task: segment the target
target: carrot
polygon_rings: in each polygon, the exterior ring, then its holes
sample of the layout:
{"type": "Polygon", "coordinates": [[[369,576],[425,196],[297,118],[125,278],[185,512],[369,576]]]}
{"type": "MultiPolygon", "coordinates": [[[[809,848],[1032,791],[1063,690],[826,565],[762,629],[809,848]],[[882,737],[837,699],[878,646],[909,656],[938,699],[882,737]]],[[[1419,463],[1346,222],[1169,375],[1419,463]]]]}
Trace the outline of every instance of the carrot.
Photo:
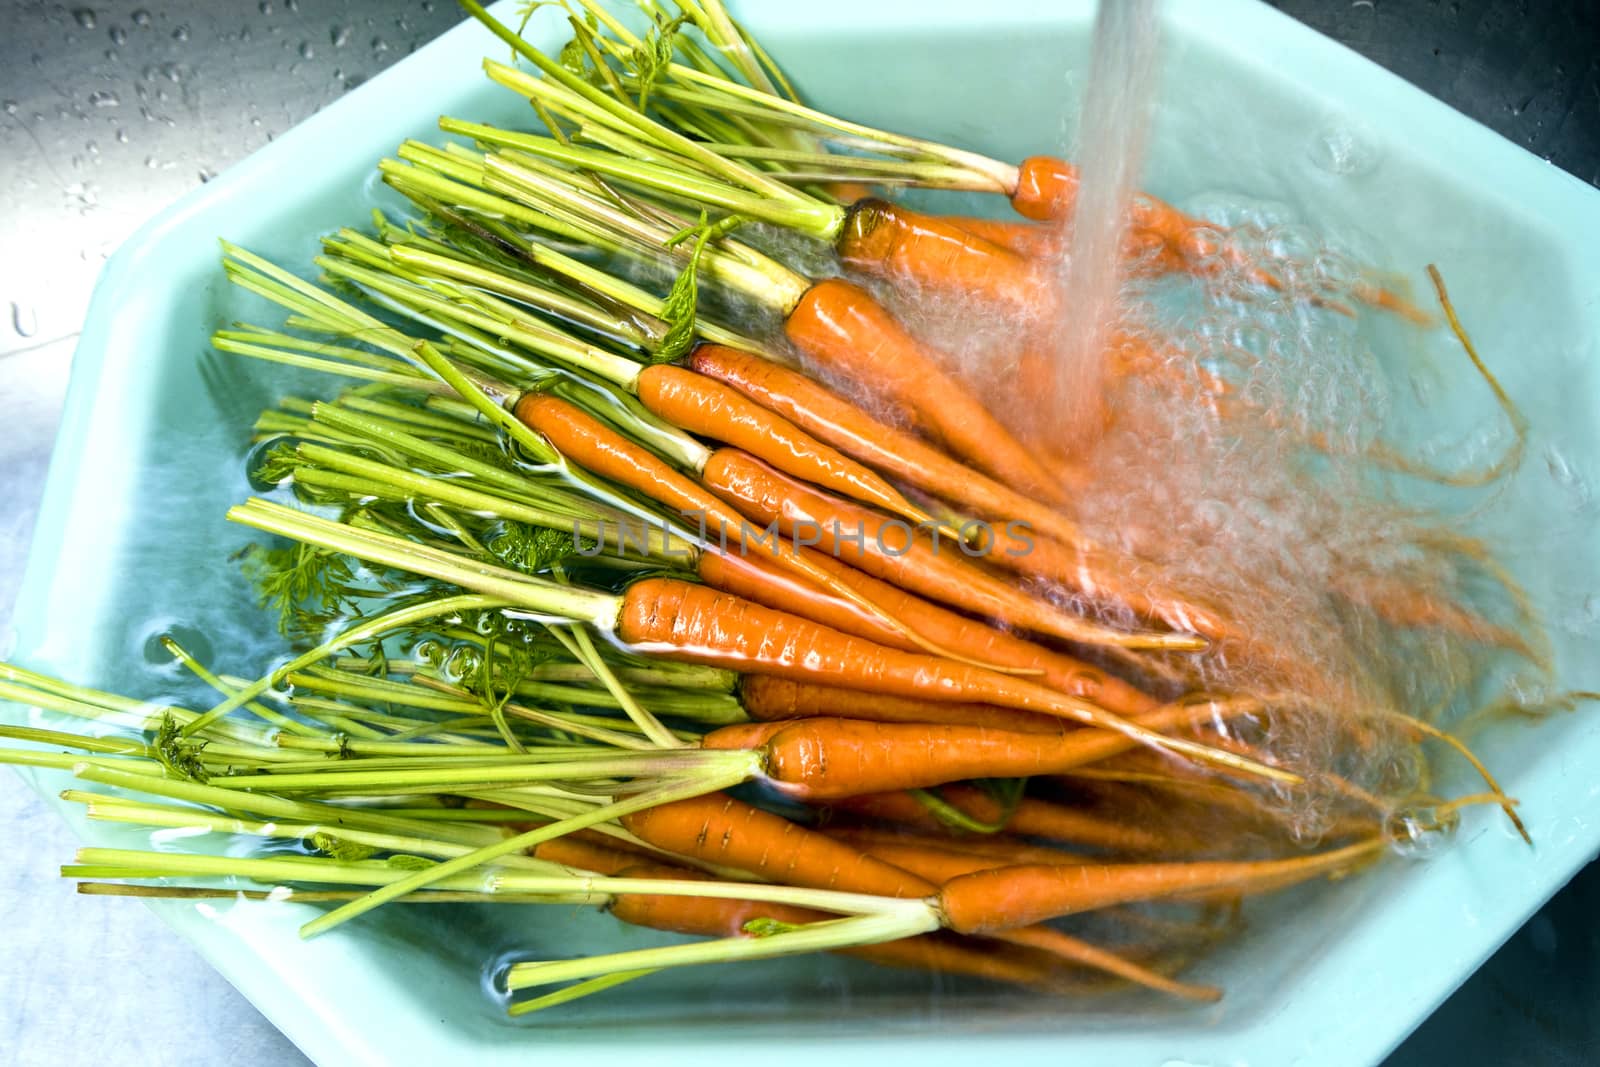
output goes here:
{"type": "Polygon", "coordinates": [[[612,876],[647,861],[640,855],[581,840],[570,834],[537,844],[530,852],[536,857],[571,868],[612,876]]]}
{"type": "Polygon", "coordinates": [[[971,216],[944,216],[944,221],[988,242],[1025,257],[1044,258],[1056,255],[1060,250],[1060,232],[1058,228],[1036,223],[989,219],[971,216]]]}
{"type": "Polygon", "coordinates": [[[920,523],[929,518],[874,472],[806,433],[778,414],[754,402],[727,385],[684,368],[666,364],[655,364],[643,369],[635,382],[638,397],[647,409],[681,429],[728,444],[759,457],[785,473],[920,523]]]}
{"type": "Polygon", "coordinates": [[[942,723],[1007,729],[1022,733],[1059,734],[1067,725],[1060,719],[981,704],[942,704],[756,675],[742,676],[739,690],[742,707],[754,719],[773,725],[796,719],[830,717],[882,722],[934,724],[942,723]]]}
{"type": "MultiPolygon", "coordinates": [[[[907,863],[895,863],[895,850],[902,848],[948,853],[990,868],[1034,864],[1096,862],[1092,857],[1047,846],[1034,845],[1006,835],[957,836],[929,834],[902,828],[888,829],[859,825],[828,825],[824,832],[896,865],[912,869],[907,863]]],[[[973,867],[961,873],[985,868],[973,867]]]]}
{"type": "MultiPolygon", "coordinates": [[[[624,817],[623,822],[632,832],[655,845],[701,860],[741,869],[788,885],[906,897],[934,896],[937,883],[884,862],[816,832],[728,797],[712,795],[665,805],[624,817]]],[[[1125,973],[1142,970],[1055,932],[1029,931],[1014,935],[1008,931],[1002,936],[1082,964],[1101,967],[1108,961],[1125,973]]]]}
{"type": "MultiPolygon", "coordinates": [[[[820,554],[816,562],[938,644],[967,650],[973,659],[1019,670],[1037,672],[1042,683],[1124,715],[1154,708],[1156,701],[1135,687],[1067,655],[1034,644],[921,599],[820,554]]],[[[761,568],[737,556],[704,554],[698,562],[698,574],[707,584],[771,608],[797,614],[828,627],[908,652],[917,647],[853,605],[822,592],[772,568],[761,568]]]]}
{"type": "MultiPolygon", "coordinates": [[[[937,933],[883,943],[842,949],[837,952],[880,965],[932,971],[1038,988],[1049,988],[1053,968],[1048,959],[1039,959],[1001,945],[937,933]]],[[[747,925],[760,919],[798,926],[828,920],[827,914],[787,905],[719,898],[634,893],[617,896],[608,908],[613,916],[629,924],[693,936],[718,937],[748,936],[747,925]]],[[[620,871],[624,878],[695,878],[695,873],[664,866],[641,866],[620,871]]]]}
{"type": "Polygon", "coordinates": [[[829,388],[800,373],[754,355],[721,345],[701,344],[691,354],[689,363],[696,371],[722,381],[787,418],[840,451],[903,482],[995,520],[1025,522],[1042,533],[1068,543],[1079,544],[1086,540],[1076,525],[1051,508],[947,456],[913,435],[888,425],[829,388]]]}
{"type": "Polygon", "coordinates": [[[1152,575],[1140,575],[1150,565],[1094,546],[1073,523],[1058,512],[956,462],[911,435],[880,422],[844,398],[803,375],[735,349],[706,344],[696,348],[689,361],[697,371],[723,381],[778,412],[838,449],[909,484],[1004,524],[1021,524],[1034,541],[1048,575],[1090,595],[1133,602],[1129,608],[1156,618],[1187,618],[1196,631],[1215,640],[1227,634],[1213,610],[1188,598],[1156,588],[1152,575]]]}
{"type": "Polygon", "coordinates": [[[1040,297],[1047,279],[1041,275],[1033,261],[937,216],[925,215],[878,199],[860,201],[848,209],[845,224],[834,245],[843,263],[888,280],[1010,305],[1024,305],[1040,297]]]}
{"type": "Polygon", "coordinates": [[[1024,777],[1063,773],[1098,758],[1107,741],[1100,731],[1076,729],[1051,735],[1021,733],[978,726],[887,723],[835,718],[809,718],[786,724],[742,724],[713,731],[702,740],[707,749],[754,749],[762,752],[765,777],[793,798],[814,802],[873,793],[936,786],[967,779],[1024,777]]]}
{"type": "Polygon", "coordinates": [[[1019,679],[959,663],[887,648],[700,586],[665,578],[647,578],[632,584],[621,599],[614,627],[617,639],[639,651],[678,660],[801,680],[824,678],[859,689],[954,703],[979,702],[1044,713],[1123,732],[1150,744],[1205,761],[1217,760],[1273,778],[1294,781],[1296,777],[1192,743],[1150,732],[1085,701],[1019,679]]]}
{"type": "MultiPolygon", "coordinates": [[[[992,797],[975,788],[949,787],[940,790],[940,798],[970,818],[1019,835],[1120,852],[1145,853],[1159,852],[1168,845],[1168,838],[1141,826],[1025,796],[1009,811],[992,797]]],[[[945,827],[930,809],[911,793],[901,792],[850,797],[831,801],[829,808],[872,819],[931,830],[945,827]]]]}
{"type": "MultiPolygon", "coordinates": [[[[1214,986],[1200,986],[1176,981],[1130,962],[1117,954],[1045,926],[1032,926],[1004,932],[1009,943],[1029,946],[1095,969],[1102,970],[1138,984],[1187,999],[1213,1002],[1221,998],[1221,991],[1214,986]]],[[[942,886],[957,878],[996,868],[992,861],[920,845],[901,843],[881,844],[863,850],[942,886]]]]}
{"type": "MultiPolygon", "coordinates": [[[[1149,234],[1162,241],[1170,254],[1166,264],[1180,264],[1195,273],[1207,273],[1216,261],[1224,228],[1184,213],[1154,197],[1140,193],[1132,202],[1128,226],[1136,233],[1149,234]]],[[[1014,210],[1030,219],[1041,221],[1062,221],[1070,218],[1076,206],[1079,178],[1077,166],[1054,157],[1036,156],[1024,160],[1017,168],[1017,179],[1010,197],[1014,210]]],[[[1409,300],[1392,291],[1366,281],[1354,287],[1354,296],[1366,303],[1395,313],[1417,325],[1428,327],[1434,320],[1409,300]]],[[[1263,268],[1243,262],[1241,255],[1230,250],[1226,256],[1238,265],[1242,265],[1253,282],[1275,289],[1283,289],[1283,280],[1263,268]]]]}
{"type": "MultiPolygon", "coordinates": [[[[905,589],[1002,622],[1086,644],[1131,648],[1192,649],[1205,646],[1204,640],[1185,634],[1124,633],[1093,623],[1031,597],[962,558],[963,549],[947,543],[942,550],[929,534],[915,532],[907,523],[885,520],[867,509],[823,493],[778,472],[745,454],[724,448],[711,457],[703,473],[705,484],[755,522],[778,523],[785,534],[798,540],[812,536],[825,553],[905,589]]],[[[1027,542],[1019,539],[1018,546],[1006,550],[1028,554],[1027,542]]]]}
{"type": "Polygon", "coordinates": [[[709,794],[650,808],[622,817],[621,824],[636,836],[657,847],[692,858],[748,872],[787,885],[898,897],[924,897],[931,888],[925,881],[894,866],[872,858],[851,847],[724,794],[709,794]]]}
{"type": "Polygon", "coordinates": [[[948,927],[963,933],[984,933],[1027,926],[1056,917],[1137,901],[1211,894],[1221,891],[1248,893],[1280,889],[1321,876],[1339,876],[1376,857],[1386,845],[1382,838],[1375,838],[1311,856],[1277,860],[1063,866],[1038,865],[1003,868],[964,875],[944,885],[938,899],[948,927]]]}
{"type": "MultiPolygon", "coordinates": [[[[743,546],[744,520],[716,497],[651,453],[572,405],[553,396],[529,392],[516,401],[515,415],[521,422],[545,436],[562,455],[595,474],[619,482],[676,511],[698,517],[708,530],[715,529],[723,536],[733,533],[743,546]]],[[[796,573],[819,586],[857,604],[929,651],[945,651],[918,637],[900,622],[797,551],[779,551],[776,544],[770,558],[779,566],[796,573]]]]}
{"type": "Polygon", "coordinates": [[[785,317],[784,330],[789,340],[827,372],[847,378],[898,409],[960,457],[1002,483],[1047,502],[1060,502],[1064,496],[1054,476],[959,382],[942,368],[938,359],[906,331],[864,289],[841,279],[828,279],[812,284],[785,317]]]}
{"type": "MultiPolygon", "coordinates": [[[[787,720],[841,719],[904,725],[945,725],[1057,736],[1068,733],[1083,765],[1114,757],[1137,744],[1124,734],[1111,731],[1086,732],[1067,727],[1061,719],[979,704],[942,704],[756,675],[745,675],[740,682],[741,705],[750,716],[772,726],[787,720]]],[[[1262,701],[1246,698],[1223,700],[1181,701],[1128,717],[1136,725],[1161,732],[1188,727],[1204,726],[1262,709],[1262,701]]],[[[761,734],[757,744],[765,744],[776,731],[761,734]]]]}

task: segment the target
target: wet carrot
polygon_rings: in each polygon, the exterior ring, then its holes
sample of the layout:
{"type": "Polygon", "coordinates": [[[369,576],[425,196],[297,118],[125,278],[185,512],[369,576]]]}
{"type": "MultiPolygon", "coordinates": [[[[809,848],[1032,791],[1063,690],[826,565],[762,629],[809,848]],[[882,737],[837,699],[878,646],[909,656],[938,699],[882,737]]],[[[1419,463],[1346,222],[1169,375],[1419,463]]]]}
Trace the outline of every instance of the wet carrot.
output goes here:
{"type": "Polygon", "coordinates": [[[876,473],[801,430],[786,419],[715,379],[667,363],[645,367],[635,383],[636,394],[647,409],[683,430],[727,444],[757,456],[783,472],[920,523],[928,518],[876,473]]]}
{"type": "Polygon", "coordinates": [[[884,423],[834,391],[803,374],[751,354],[720,345],[702,344],[692,352],[689,363],[696,371],[721,380],[782,415],[840,451],[911,486],[953,502],[991,520],[1022,522],[1049,536],[1071,544],[1082,544],[1086,538],[1074,523],[1050,507],[947,456],[913,435],[884,423]]]}
{"type": "Polygon", "coordinates": [[[1064,495],[1055,478],[969,391],[940,365],[939,359],[902,328],[866,290],[841,279],[829,279],[812,284],[784,320],[785,335],[826,373],[844,376],[893,406],[963,459],[1000,482],[1045,501],[1060,502],[1064,495]]]}
{"type": "MultiPolygon", "coordinates": [[[[1119,852],[1146,854],[1160,851],[1169,844],[1167,837],[1140,825],[1026,796],[1010,810],[980,789],[950,786],[940,791],[940,799],[973,820],[1018,835],[1119,852]]],[[[862,817],[936,831],[947,827],[912,793],[898,792],[844,798],[830,802],[829,808],[862,817]]]]}
{"type": "MultiPolygon", "coordinates": [[[[698,518],[707,530],[716,530],[721,538],[730,534],[742,545],[746,525],[739,514],[694,481],[674,469],[645,448],[625,438],[576,407],[556,397],[529,392],[517,401],[514,414],[521,422],[545,436],[562,455],[590,472],[621,483],[676,511],[698,518]]],[[[940,651],[917,639],[905,625],[837,579],[802,553],[775,544],[769,558],[774,564],[805,577],[809,582],[851,601],[929,650],[940,651]]]]}
{"type": "Polygon", "coordinates": [[[813,717],[832,717],[892,723],[944,723],[1007,729],[1017,732],[1055,734],[1069,727],[1060,719],[981,704],[942,704],[757,675],[742,676],[739,690],[742,707],[752,718],[768,724],[813,717]]]}
{"type": "Polygon", "coordinates": [[[1221,891],[1252,893],[1280,889],[1321,876],[1338,876],[1376,857],[1386,845],[1382,839],[1376,838],[1310,856],[1279,860],[1176,863],[1018,866],[974,873],[954,879],[943,887],[938,900],[949,927],[963,933],[981,933],[1023,927],[1061,916],[1132,902],[1211,894],[1221,891]]]}
{"type": "Polygon", "coordinates": [[[944,221],[986,241],[1022,256],[1040,258],[1055,256],[1060,250],[1060,232],[1058,228],[1031,222],[989,219],[971,216],[944,216],[944,221]]]}
{"type": "MultiPolygon", "coordinates": [[[[966,551],[946,538],[943,549],[932,535],[820,491],[788,477],[742,452],[720,449],[706,465],[703,475],[705,484],[749,519],[765,524],[777,522],[787,537],[813,540],[824,553],[902,588],[987,618],[1084,644],[1132,648],[1194,649],[1205,645],[1204,640],[1188,634],[1129,633],[1112,629],[1058,609],[979,568],[964,558],[966,551]]],[[[1003,551],[1029,555],[1031,538],[1023,537],[1003,551]]]]}
{"type": "Polygon", "coordinates": [[[701,743],[708,749],[749,749],[762,751],[766,778],[794,798],[814,802],[897,790],[932,787],[969,779],[1025,777],[1063,773],[1097,759],[1107,747],[1100,731],[1074,729],[1053,734],[1021,733],[980,726],[887,723],[837,718],[808,718],[785,724],[741,724],[710,732],[701,743]]]}
{"type": "Polygon", "coordinates": [[[936,216],[927,215],[876,199],[860,201],[849,208],[845,225],[834,245],[843,263],[894,282],[1009,305],[1025,304],[1042,296],[1043,278],[1032,260],[936,216]]]}
{"type": "Polygon", "coordinates": [[[749,872],[786,885],[897,897],[920,897],[932,888],[922,879],[783,818],[723,794],[708,795],[661,805],[621,818],[623,827],[651,845],[698,860],[749,872]]]}
{"type": "MultiPolygon", "coordinates": [[[[1054,968],[1049,959],[1035,958],[989,941],[964,939],[945,934],[931,934],[889,942],[842,949],[838,953],[881,965],[933,971],[1031,987],[1048,987],[1054,968]]],[[[833,916],[788,905],[719,898],[633,893],[618,896],[608,908],[613,916],[629,924],[693,936],[724,937],[747,936],[746,925],[759,919],[794,925],[825,921],[833,916]]],[[[664,866],[640,866],[619,871],[623,877],[677,879],[696,877],[695,873],[664,866]]]]}
{"type": "MultiPolygon", "coordinates": [[[[1066,654],[1050,650],[918,598],[819,553],[816,562],[938,644],[966,650],[970,658],[1008,668],[1036,672],[1041,683],[1124,715],[1156,707],[1157,701],[1135,687],[1066,654]]],[[[785,610],[834,629],[906,651],[917,651],[917,647],[852,604],[831,596],[773,568],[763,568],[733,555],[707,554],[698,561],[698,574],[708,585],[777,610],[785,610]]]]}
{"type": "Polygon", "coordinates": [[[852,688],[957,703],[986,703],[1048,714],[1130,734],[1149,744],[1202,761],[1217,761],[1270,778],[1294,781],[1296,777],[1194,743],[1156,734],[1092,704],[1024,680],[937,657],[908,653],[874,644],[714,590],[668,578],[646,578],[631,585],[621,599],[613,630],[620,641],[646,654],[799,680],[841,682],[852,688]]]}

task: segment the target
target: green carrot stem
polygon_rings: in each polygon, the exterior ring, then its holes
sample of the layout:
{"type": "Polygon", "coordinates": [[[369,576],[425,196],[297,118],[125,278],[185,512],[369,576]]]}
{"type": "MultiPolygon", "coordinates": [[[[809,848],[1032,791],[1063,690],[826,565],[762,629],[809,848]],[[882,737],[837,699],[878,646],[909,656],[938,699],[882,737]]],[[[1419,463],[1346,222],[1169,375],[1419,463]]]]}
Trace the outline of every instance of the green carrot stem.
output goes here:
{"type": "Polygon", "coordinates": [[[940,929],[938,912],[926,902],[905,900],[894,910],[813,923],[765,937],[738,937],[700,941],[689,944],[628,951],[564,961],[515,964],[507,974],[507,987],[511,992],[531,987],[622,972],[749,960],[827,951],[902,939],[940,929]]]}
{"type": "Polygon", "coordinates": [[[317,372],[331,374],[394,386],[427,390],[448,388],[419,375],[377,370],[362,366],[288,352],[259,345],[247,344],[219,335],[213,335],[212,346],[220,351],[317,372]]]}
{"type": "Polygon", "coordinates": [[[516,1002],[507,1007],[508,1014],[515,1017],[566,1004],[590,995],[605,991],[630,981],[656,973],[655,968],[631,971],[621,971],[576,983],[560,990],[538,997],[516,1002]]]}
{"type": "Polygon", "coordinates": [[[123,738],[113,737],[96,738],[84,735],[31,727],[0,725],[0,737],[106,755],[139,757],[147,759],[156,759],[154,750],[144,743],[123,738]]]}
{"type": "Polygon", "coordinates": [[[353,829],[395,834],[446,838],[475,847],[499,840],[502,835],[494,828],[473,825],[439,826],[433,822],[414,822],[379,809],[338,806],[310,800],[280,797],[271,794],[219,789],[205,784],[134,772],[124,767],[88,765],[77,768],[74,775],[80,780],[230,812],[241,812],[294,822],[317,824],[335,833],[353,829]]]}
{"type": "MultiPolygon", "coordinates": [[[[181,728],[182,736],[191,736],[252,699],[257,698],[290,671],[314,663],[342,649],[370,641],[390,631],[458,611],[490,609],[517,602],[483,593],[455,596],[403,608],[356,625],[247,686],[181,728]]],[[[341,546],[366,543],[339,533],[352,528],[306,516],[304,524],[291,517],[301,513],[254,498],[249,504],[229,509],[228,518],[265,531],[295,537],[294,531],[325,533],[327,537],[315,543],[373,562],[410,569],[390,561],[398,557],[398,549],[367,548],[364,555],[341,546]],[[329,532],[322,524],[340,529],[329,532]]],[[[481,586],[511,588],[511,583],[496,575],[485,574],[480,579],[481,586]]],[[[422,560],[419,547],[419,551],[404,558],[422,560]]],[[[396,546],[408,544],[395,538],[396,546]]],[[[429,576],[450,580],[432,572],[429,576]]],[[[431,560],[423,565],[433,569],[431,560]]]]}
{"type": "MultiPolygon", "coordinates": [[[[163,635],[160,639],[163,648],[183,666],[226,698],[234,694],[225,683],[191,655],[170,635],[163,635]]],[[[307,736],[319,736],[320,732],[313,727],[297,721],[255,701],[250,701],[242,705],[244,709],[281,729],[307,736]]]]}
{"type": "Polygon", "coordinates": [[[732,760],[726,752],[694,749],[673,752],[599,753],[583,760],[565,752],[549,762],[532,753],[494,765],[475,765],[477,760],[448,760],[446,764],[396,772],[387,767],[374,770],[332,770],[303,773],[253,773],[213,776],[207,783],[210,787],[231,790],[268,790],[275,792],[370,789],[377,793],[389,788],[436,787],[437,792],[594,778],[638,778],[701,773],[728,773],[721,768],[750,766],[748,754],[736,751],[732,760]]]}
{"type": "Polygon", "coordinates": [[[843,231],[846,219],[845,211],[837,205],[822,203],[786,187],[781,197],[758,195],[718,182],[706,180],[679,169],[626,156],[610,151],[600,151],[557,141],[549,137],[504,130],[480,124],[446,118],[440,120],[440,128],[485,142],[517,149],[579,169],[598,172],[647,189],[779,225],[830,243],[843,231]]]}
{"type": "MultiPolygon", "coordinates": [[[[525,851],[539,844],[581,829],[663,803],[692,797],[726,788],[759,772],[758,760],[753,760],[740,768],[658,788],[624,800],[598,806],[588,812],[561,820],[443,863],[381,888],[363,899],[341,907],[302,927],[302,937],[315,936],[386,902],[512,853],[525,851]]],[[[501,882],[504,876],[496,875],[496,883],[501,882]]]]}

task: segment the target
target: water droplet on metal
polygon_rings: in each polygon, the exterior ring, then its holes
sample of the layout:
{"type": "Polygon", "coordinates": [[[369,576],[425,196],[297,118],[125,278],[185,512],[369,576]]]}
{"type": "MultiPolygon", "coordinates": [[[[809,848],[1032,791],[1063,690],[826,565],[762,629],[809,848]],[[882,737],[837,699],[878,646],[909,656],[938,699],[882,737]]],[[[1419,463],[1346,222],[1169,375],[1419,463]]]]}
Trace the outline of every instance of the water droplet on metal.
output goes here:
{"type": "Polygon", "coordinates": [[[258,5],[258,9],[261,14],[269,16],[274,13],[274,6],[270,0],[262,0],[258,5]]]}
{"type": "Polygon", "coordinates": [[[130,17],[132,21],[136,26],[143,27],[148,27],[151,23],[152,17],[149,11],[144,9],[136,9],[130,17]]]}
{"type": "Polygon", "coordinates": [[[13,329],[18,336],[25,338],[34,336],[38,330],[37,315],[32,307],[14,301],[10,303],[11,317],[11,322],[13,329]]]}
{"type": "Polygon", "coordinates": [[[373,52],[380,54],[389,51],[389,46],[387,42],[381,37],[374,37],[371,42],[371,48],[373,52]]]}
{"type": "Polygon", "coordinates": [[[334,26],[330,32],[330,39],[333,47],[337,48],[341,48],[348,44],[353,31],[352,27],[346,25],[342,26],[334,26]]]}
{"type": "Polygon", "coordinates": [[[309,41],[302,41],[299,46],[298,52],[302,59],[306,60],[310,60],[314,58],[315,54],[314,48],[309,41]]]}
{"type": "Polygon", "coordinates": [[[172,31],[172,39],[179,42],[183,42],[188,40],[190,35],[189,27],[181,25],[172,31]]]}
{"type": "Polygon", "coordinates": [[[120,96],[113,90],[99,90],[90,94],[88,100],[91,105],[98,108],[112,108],[121,105],[120,96]]]}
{"type": "Polygon", "coordinates": [[[71,14],[79,26],[85,29],[95,29],[97,22],[96,12],[92,9],[85,7],[74,8],[71,14]]]}
{"type": "Polygon", "coordinates": [[[122,26],[115,26],[110,29],[109,34],[111,40],[115,45],[120,46],[125,44],[127,40],[127,32],[122,26]]]}
{"type": "Polygon", "coordinates": [[[154,156],[147,156],[144,161],[144,165],[149,169],[155,169],[160,165],[154,156]]]}
{"type": "Polygon", "coordinates": [[[14,100],[5,100],[0,106],[3,107],[4,112],[9,115],[16,115],[19,110],[19,104],[14,100]]]}
{"type": "Polygon", "coordinates": [[[299,8],[299,4],[298,0],[285,0],[285,7],[288,12],[298,12],[299,8]]]}
{"type": "Polygon", "coordinates": [[[101,153],[96,141],[91,140],[85,143],[85,151],[92,156],[97,156],[101,153]]]}
{"type": "Polygon", "coordinates": [[[202,184],[210,182],[216,177],[216,171],[211,168],[203,165],[198,172],[198,178],[202,184]]]}
{"type": "Polygon", "coordinates": [[[129,137],[126,129],[118,128],[115,133],[115,139],[120,143],[125,144],[129,142],[129,137]]]}

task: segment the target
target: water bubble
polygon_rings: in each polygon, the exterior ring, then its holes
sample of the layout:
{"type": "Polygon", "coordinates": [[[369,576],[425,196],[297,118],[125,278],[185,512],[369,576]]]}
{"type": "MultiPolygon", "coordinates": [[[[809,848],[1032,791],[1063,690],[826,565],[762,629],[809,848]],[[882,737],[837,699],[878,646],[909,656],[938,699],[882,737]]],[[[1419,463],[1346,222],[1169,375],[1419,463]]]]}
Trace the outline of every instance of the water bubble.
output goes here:
{"type": "Polygon", "coordinates": [[[285,0],[285,7],[288,12],[299,12],[299,4],[298,0],[285,0]]]}
{"type": "Polygon", "coordinates": [[[1392,849],[1396,854],[1408,859],[1423,859],[1433,854],[1450,839],[1459,823],[1459,817],[1454,810],[1443,811],[1430,807],[1420,807],[1394,813],[1387,821],[1386,830],[1392,849]]]}
{"type": "Polygon", "coordinates": [[[1328,123],[1315,134],[1309,149],[1310,158],[1314,165],[1329,173],[1342,176],[1356,176],[1370,172],[1378,163],[1379,151],[1371,138],[1344,121],[1328,123]]]}
{"type": "Polygon", "coordinates": [[[116,141],[123,144],[127,144],[129,141],[129,136],[125,128],[118,128],[115,132],[115,137],[116,141]]]}
{"type": "Polygon", "coordinates": [[[97,156],[101,153],[96,141],[91,140],[85,143],[85,151],[91,156],[97,156]]]}
{"type": "Polygon", "coordinates": [[[274,6],[270,0],[262,0],[258,5],[258,10],[262,15],[269,16],[274,13],[274,6]]]}
{"type": "Polygon", "coordinates": [[[158,169],[159,163],[155,156],[151,155],[145,158],[144,162],[144,166],[149,169],[158,169]]]}
{"type": "Polygon", "coordinates": [[[203,184],[210,182],[216,177],[216,171],[208,166],[202,166],[198,171],[198,175],[199,181],[203,184]]]}
{"type": "Polygon", "coordinates": [[[1546,449],[1545,456],[1546,466],[1553,482],[1566,494],[1568,504],[1575,509],[1581,509],[1589,503],[1591,494],[1587,483],[1566,454],[1553,444],[1546,449]]]}
{"type": "Polygon", "coordinates": [[[174,41],[183,42],[189,40],[190,33],[189,28],[185,25],[181,25],[173,30],[171,36],[174,41]]]}
{"type": "Polygon", "coordinates": [[[428,638],[417,643],[413,650],[414,656],[420,661],[436,669],[443,661],[445,653],[443,644],[436,639],[428,638]]]}
{"type": "Polygon", "coordinates": [[[298,53],[302,59],[307,60],[313,59],[315,54],[314,49],[309,41],[302,41],[299,46],[298,53]]]}
{"type": "Polygon", "coordinates": [[[99,90],[90,94],[87,101],[93,106],[99,108],[112,108],[121,105],[120,96],[113,90],[99,90]]]}
{"type": "Polygon", "coordinates": [[[19,337],[28,338],[34,336],[38,331],[38,325],[36,312],[31,305],[25,305],[14,301],[10,304],[12,328],[19,337]]]}
{"type": "Polygon", "coordinates": [[[350,25],[333,26],[330,32],[330,40],[333,48],[341,48],[347,45],[351,37],[353,29],[350,25]]]}
{"type": "Polygon", "coordinates": [[[370,43],[371,50],[375,53],[381,54],[387,52],[390,47],[386,41],[380,36],[375,36],[370,43]]]}
{"type": "Polygon", "coordinates": [[[147,27],[151,25],[152,17],[149,11],[144,9],[137,9],[131,15],[131,20],[136,26],[143,27],[147,27]]]}
{"type": "Polygon", "coordinates": [[[73,9],[72,16],[79,26],[85,29],[94,29],[98,23],[96,13],[93,9],[85,7],[73,9]]]}
{"type": "Polygon", "coordinates": [[[20,109],[17,101],[7,99],[0,106],[7,115],[16,115],[20,109]]]}
{"type": "Polygon", "coordinates": [[[109,36],[114,45],[120,46],[124,45],[128,38],[127,32],[122,26],[113,26],[109,32],[109,36]]]}

